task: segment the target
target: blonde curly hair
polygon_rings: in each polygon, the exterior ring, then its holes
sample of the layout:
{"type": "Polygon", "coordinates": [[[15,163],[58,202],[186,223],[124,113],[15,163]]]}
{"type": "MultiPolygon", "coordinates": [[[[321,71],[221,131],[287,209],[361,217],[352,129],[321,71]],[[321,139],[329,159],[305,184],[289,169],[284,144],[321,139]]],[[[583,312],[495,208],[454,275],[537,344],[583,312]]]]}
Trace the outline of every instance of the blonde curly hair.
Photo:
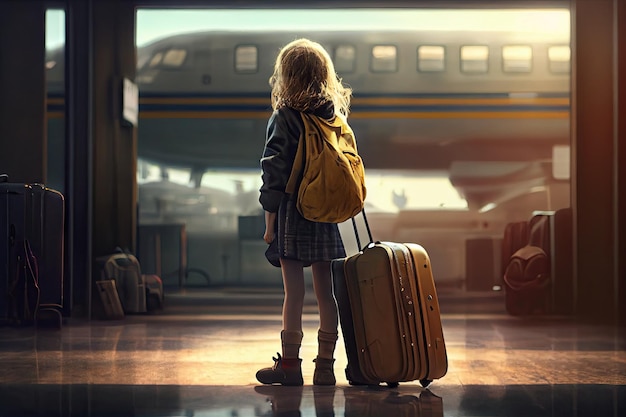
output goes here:
{"type": "Polygon", "coordinates": [[[336,74],[332,60],[324,48],[319,43],[302,38],[293,41],[283,47],[277,57],[274,68],[274,72],[270,79],[272,108],[275,110],[282,107],[290,107],[300,111],[312,110],[329,101],[333,102],[336,113],[347,117],[349,112],[352,89],[343,85],[341,78],[336,74]]]}

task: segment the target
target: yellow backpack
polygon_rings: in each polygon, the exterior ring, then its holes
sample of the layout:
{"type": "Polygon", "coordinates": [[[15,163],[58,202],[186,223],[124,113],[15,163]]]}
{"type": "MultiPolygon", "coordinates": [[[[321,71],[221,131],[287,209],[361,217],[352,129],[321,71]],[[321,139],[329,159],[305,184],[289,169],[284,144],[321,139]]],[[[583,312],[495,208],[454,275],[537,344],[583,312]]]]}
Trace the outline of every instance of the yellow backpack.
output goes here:
{"type": "Polygon", "coordinates": [[[366,193],[364,167],[358,152],[353,132],[345,120],[337,115],[332,122],[307,113],[300,113],[304,124],[304,132],[299,142],[292,171],[285,192],[293,194],[298,186],[297,207],[304,218],[315,222],[340,223],[358,214],[363,208],[366,193]]]}

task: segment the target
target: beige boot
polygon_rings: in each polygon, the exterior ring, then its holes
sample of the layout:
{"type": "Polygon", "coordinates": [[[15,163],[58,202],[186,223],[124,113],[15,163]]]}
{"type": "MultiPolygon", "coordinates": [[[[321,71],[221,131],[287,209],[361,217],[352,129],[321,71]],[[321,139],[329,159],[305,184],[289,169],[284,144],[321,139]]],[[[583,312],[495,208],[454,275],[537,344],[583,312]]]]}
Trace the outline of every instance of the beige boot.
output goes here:
{"type": "Polygon", "coordinates": [[[314,361],[315,363],[315,369],[313,379],[313,385],[336,385],[336,379],[334,373],[333,365],[335,360],[331,359],[322,358],[318,356],[314,361]]]}
{"type": "Polygon", "coordinates": [[[282,347],[284,357],[277,353],[277,357],[273,357],[274,365],[271,367],[261,369],[257,372],[256,377],[258,381],[264,384],[277,384],[293,386],[303,385],[303,379],[301,367],[301,359],[298,357],[303,335],[301,331],[285,331],[284,329],[281,333],[282,347]]]}
{"type": "Polygon", "coordinates": [[[314,385],[336,385],[336,380],[333,367],[334,361],[333,357],[337,339],[338,339],[338,332],[331,333],[320,330],[318,332],[318,355],[316,359],[314,359],[315,364],[315,368],[313,380],[314,385]]]}

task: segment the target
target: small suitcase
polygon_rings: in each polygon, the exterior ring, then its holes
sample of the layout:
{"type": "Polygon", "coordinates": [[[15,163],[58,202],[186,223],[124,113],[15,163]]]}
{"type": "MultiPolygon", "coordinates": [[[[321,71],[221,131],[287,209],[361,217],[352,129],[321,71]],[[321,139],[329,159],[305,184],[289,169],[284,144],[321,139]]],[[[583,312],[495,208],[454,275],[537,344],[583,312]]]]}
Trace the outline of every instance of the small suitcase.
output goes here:
{"type": "MultiPolygon", "coordinates": [[[[332,261],[331,268],[335,293],[348,361],[346,376],[351,385],[375,385],[384,382],[391,386],[397,386],[399,382],[418,380],[424,387],[447,373],[447,356],[437,295],[428,255],[422,246],[413,243],[373,242],[368,225],[370,243],[357,254],[332,261]]],[[[364,219],[367,225],[367,220],[363,211],[364,219]]]]}

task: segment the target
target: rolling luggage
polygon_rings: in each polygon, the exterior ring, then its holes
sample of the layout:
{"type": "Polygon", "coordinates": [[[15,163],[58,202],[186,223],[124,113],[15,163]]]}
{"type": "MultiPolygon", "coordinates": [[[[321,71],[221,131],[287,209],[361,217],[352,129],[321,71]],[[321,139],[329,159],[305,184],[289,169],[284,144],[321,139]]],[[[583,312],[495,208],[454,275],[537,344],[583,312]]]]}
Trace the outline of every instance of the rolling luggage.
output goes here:
{"type": "MultiPolygon", "coordinates": [[[[396,387],[399,382],[418,380],[425,388],[434,380],[443,377],[447,371],[447,357],[437,296],[428,255],[422,246],[413,243],[373,242],[367,220],[363,213],[370,240],[369,244],[357,254],[330,262],[334,288],[339,310],[339,317],[347,355],[346,377],[351,385],[377,385],[383,382],[396,387]]],[[[359,247],[360,243],[355,221],[352,219],[359,247]]]]}
{"type": "Polygon", "coordinates": [[[38,261],[38,283],[40,292],[38,314],[38,319],[43,319],[45,313],[50,313],[50,320],[57,320],[61,323],[61,317],[64,306],[64,290],[63,286],[64,266],[64,215],[65,206],[64,197],[60,192],[48,188],[40,184],[31,184],[32,206],[30,223],[34,229],[30,239],[32,250],[38,261]]]}
{"type": "Polygon", "coordinates": [[[64,198],[62,194],[39,184],[8,183],[8,175],[4,174],[0,176],[0,264],[2,268],[0,278],[0,319],[18,322],[42,319],[45,313],[52,313],[52,319],[60,325],[62,320],[63,298],[64,198]],[[26,283],[21,282],[25,275],[17,271],[29,265],[24,261],[32,258],[26,283]],[[16,303],[28,305],[28,309],[16,308],[16,303]]]}

